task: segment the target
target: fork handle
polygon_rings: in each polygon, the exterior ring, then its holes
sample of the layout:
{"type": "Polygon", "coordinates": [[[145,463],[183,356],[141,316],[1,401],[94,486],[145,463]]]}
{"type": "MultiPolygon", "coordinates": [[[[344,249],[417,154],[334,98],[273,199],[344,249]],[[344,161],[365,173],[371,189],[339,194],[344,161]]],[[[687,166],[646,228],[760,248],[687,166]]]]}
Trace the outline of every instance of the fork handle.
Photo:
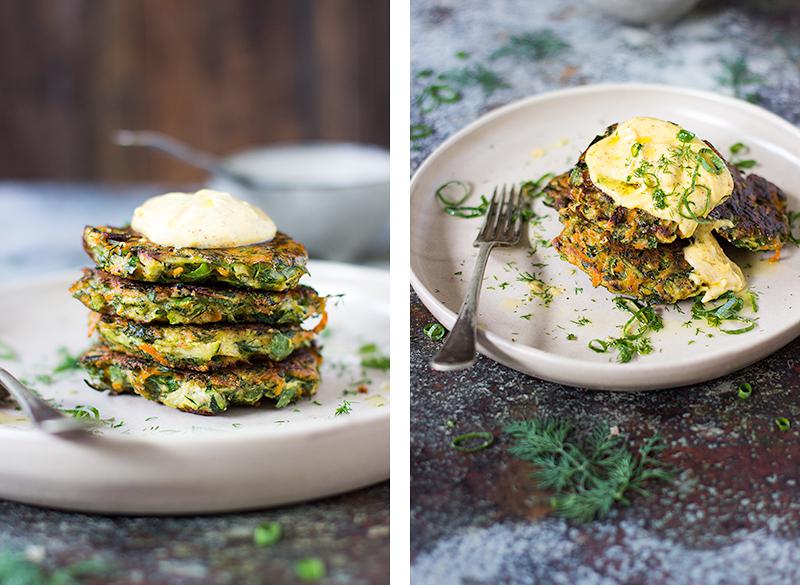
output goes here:
{"type": "Polygon", "coordinates": [[[485,270],[489,255],[494,247],[493,243],[484,243],[479,245],[478,254],[469,287],[455,323],[440,350],[431,362],[431,366],[434,370],[443,371],[450,371],[466,369],[472,366],[476,359],[476,344],[477,308],[485,270]]]}

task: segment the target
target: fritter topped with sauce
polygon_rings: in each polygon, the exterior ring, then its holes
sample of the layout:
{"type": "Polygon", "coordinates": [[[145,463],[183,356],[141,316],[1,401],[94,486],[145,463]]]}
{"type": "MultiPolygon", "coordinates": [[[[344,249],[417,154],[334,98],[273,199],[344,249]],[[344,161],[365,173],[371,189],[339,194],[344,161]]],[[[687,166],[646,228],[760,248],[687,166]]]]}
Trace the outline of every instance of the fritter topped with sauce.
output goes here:
{"type": "Polygon", "coordinates": [[[217,283],[262,290],[282,291],[296,287],[302,276],[306,274],[307,253],[304,247],[279,231],[274,238],[267,242],[238,247],[217,249],[177,248],[155,244],[129,228],[100,227],[86,226],[83,234],[84,248],[99,268],[113,275],[139,281],[163,283],[217,283]]]}

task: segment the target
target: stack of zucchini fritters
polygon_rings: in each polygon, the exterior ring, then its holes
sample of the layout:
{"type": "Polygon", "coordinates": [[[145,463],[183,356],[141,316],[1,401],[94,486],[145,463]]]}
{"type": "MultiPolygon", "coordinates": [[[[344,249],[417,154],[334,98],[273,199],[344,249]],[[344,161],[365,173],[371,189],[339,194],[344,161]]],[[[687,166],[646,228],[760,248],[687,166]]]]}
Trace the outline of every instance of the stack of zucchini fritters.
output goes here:
{"type": "MultiPolygon", "coordinates": [[[[592,182],[586,161],[587,147],[571,170],[552,179],[545,189],[545,203],[558,211],[563,230],[552,242],[561,257],[590,275],[593,286],[602,285],[612,293],[628,295],[657,303],[672,303],[696,296],[700,291],[698,283],[691,278],[692,268],[683,256],[688,240],[678,238],[677,223],[657,218],[645,211],[619,206],[592,182]]],[[[726,225],[716,224],[715,233],[735,247],[751,251],[773,251],[777,257],[790,232],[785,194],[776,186],[756,174],[744,175],[735,165],[727,164],[734,183],[733,192],[725,201],[710,212],[708,221],[726,220],[726,225]]],[[[613,133],[616,128],[616,123],[593,140],[589,147],[613,133]]],[[[722,159],[722,155],[710,144],[706,144],[722,159]]]]}
{"type": "Polygon", "coordinates": [[[95,263],[70,289],[74,297],[93,311],[90,328],[98,331],[101,341],[82,356],[81,362],[91,376],[93,388],[119,393],[132,392],[174,408],[200,414],[219,414],[232,405],[253,405],[272,399],[278,408],[315,393],[320,381],[319,366],[322,361],[313,341],[325,323],[325,301],[313,289],[297,284],[306,271],[307,254],[304,247],[280,232],[266,243],[223,249],[175,248],[156,244],[130,229],[86,226],[83,235],[84,248],[95,263]],[[309,317],[322,316],[315,330],[302,329],[301,323],[309,317]]]}

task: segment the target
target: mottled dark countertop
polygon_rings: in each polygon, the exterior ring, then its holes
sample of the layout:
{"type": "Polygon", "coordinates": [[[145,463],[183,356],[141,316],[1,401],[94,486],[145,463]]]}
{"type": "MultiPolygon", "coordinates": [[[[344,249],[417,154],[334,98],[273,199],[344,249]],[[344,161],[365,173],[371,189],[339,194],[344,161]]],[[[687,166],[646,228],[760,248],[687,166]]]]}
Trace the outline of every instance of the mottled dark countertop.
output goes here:
{"type": "MultiPolygon", "coordinates": [[[[411,305],[411,360],[412,580],[415,585],[498,584],[665,584],[800,583],[800,340],[761,362],[729,376],[692,387],[649,393],[610,393],[575,389],[531,378],[481,357],[473,369],[460,373],[434,373],[427,366],[440,343],[425,338],[421,328],[434,320],[413,293],[411,305]],[[635,497],[633,507],[616,509],[607,519],[582,526],[549,515],[549,495],[536,491],[530,468],[509,456],[500,429],[511,420],[553,415],[579,421],[582,426],[601,421],[617,426],[634,443],[657,432],[667,440],[663,458],[679,472],[673,485],[655,485],[651,498],[635,497]],[[492,447],[469,455],[450,447],[452,437],[473,430],[492,430],[499,439],[492,447]],[[785,415],[795,423],[789,432],[776,431],[773,419],[785,415]],[[740,382],[749,381],[755,389],[748,401],[736,397],[740,382]]],[[[800,13],[774,12],[787,3],[768,3],[771,10],[758,9],[759,2],[704,2],[688,17],[669,27],[636,28],[620,25],[588,8],[584,1],[478,1],[414,0],[412,12],[412,87],[417,97],[428,82],[427,70],[448,71],[483,63],[507,85],[485,93],[479,85],[465,87],[462,99],[427,112],[412,103],[412,124],[425,125],[431,133],[415,141],[412,161],[414,168],[447,136],[485,112],[518,98],[552,89],[608,81],[663,82],[709,89],[750,99],[796,123],[800,122],[800,13]],[[510,36],[549,28],[567,47],[548,56],[523,62],[490,57],[510,36]]]]}
{"type": "Polygon", "coordinates": [[[389,552],[389,486],[388,482],[356,492],[315,502],[265,511],[198,517],[112,517],[59,512],[0,501],[0,551],[8,551],[39,561],[49,570],[87,560],[99,561],[107,569],[81,580],[88,584],[204,585],[209,584],[231,585],[296,584],[295,565],[302,558],[315,557],[325,562],[328,577],[318,583],[365,585],[380,585],[388,582],[389,552]],[[283,532],[282,540],[270,547],[256,547],[253,542],[253,530],[263,522],[280,522],[283,532]]]}

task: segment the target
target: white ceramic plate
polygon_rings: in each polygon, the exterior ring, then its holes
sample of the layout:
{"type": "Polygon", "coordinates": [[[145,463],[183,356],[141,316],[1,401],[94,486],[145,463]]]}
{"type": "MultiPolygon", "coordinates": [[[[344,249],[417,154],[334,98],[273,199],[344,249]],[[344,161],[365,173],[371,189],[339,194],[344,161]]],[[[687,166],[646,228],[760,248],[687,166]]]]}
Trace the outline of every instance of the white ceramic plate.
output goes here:
{"type": "Polygon", "coordinates": [[[278,505],[341,493],[389,478],[389,398],[388,373],[360,368],[359,347],[374,342],[388,356],[389,294],[387,272],[334,263],[312,262],[307,282],[323,294],[344,294],[340,301],[329,301],[329,334],[323,338],[323,381],[315,402],[307,400],[280,410],[270,407],[233,409],[220,416],[207,417],[180,412],[135,396],[112,396],[87,388],[80,371],[52,375],[61,346],[75,354],[88,346],[86,327],[87,310],[66,291],[79,274],[72,273],[0,290],[0,338],[19,355],[17,360],[0,360],[1,365],[68,409],[85,404],[96,408],[107,423],[97,434],[78,441],[52,437],[30,429],[14,409],[0,410],[0,498],[61,508],[112,513],[179,513],[212,512],[278,505]],[[343,394],[361,384],[365,372],[369,393],[343,394]],[[351,413],[336,416],[335,412],[345,398],[351,405],[351,413]]]}
{"type": "MultiPolygon", "coordinates": [[[[736,142],[745,142],[760,165],[752,170],[781,186],[789,197],[791,209],[800,209],[800,129],[753,104],[710,93],[674,87],[636,84],[591,86],[540,95],[505,106],[477,120],[442,144],[418,170],[411,185],[411,249],[412,283],[424,304],[448,328],[453,325],[476,257],[472,245],[481,219],[468,220],[446,216],[434,196],[437,187],[454,178],[473,184],[475,205],[479,194],[490,194],[494,185],[535,179],[547,172],[560,173],[569,168],[592,138],[609,124],[637,115],[653,116],[681,123],[725,152],[736,142]]],[[[652,336],[655,352],[625,364],[616,363],[613,356],[593,352],[586,347],[591,339],[617,335],[625,316],[612,308],[612,295],[602,288],[593,289],[587,276],[559,258],[553,249],[540,246],[532,256],[524,246],[495,250],[490,259],[480,305],[479,338],[480,352],[510,367],[541,378],[580,387],[621,390],[646,390],[691,384],[727,374],[763,358],[800,334],[800,312],[795,309],[800,278],[800,255],[793,246],[786,246],[780,263],[768,263],[768,255],[737,253],[731,255],[744,268],[752,289],[761,295],[758,328],[743,335],[727,335],[699,324],[706,333],[682,325],[689,317],[672,309],[664,314],[665,329],[652,336]],[[517,277],[522,272],[534,273],[557,292],[548,307],[517,277]],[[579,325],[583,317],[592,323],[579,325]]],[[[536,213],[547,215],[535,236],[549,240],[561,230],[554,211],[537,202],[536,213]]]]}

